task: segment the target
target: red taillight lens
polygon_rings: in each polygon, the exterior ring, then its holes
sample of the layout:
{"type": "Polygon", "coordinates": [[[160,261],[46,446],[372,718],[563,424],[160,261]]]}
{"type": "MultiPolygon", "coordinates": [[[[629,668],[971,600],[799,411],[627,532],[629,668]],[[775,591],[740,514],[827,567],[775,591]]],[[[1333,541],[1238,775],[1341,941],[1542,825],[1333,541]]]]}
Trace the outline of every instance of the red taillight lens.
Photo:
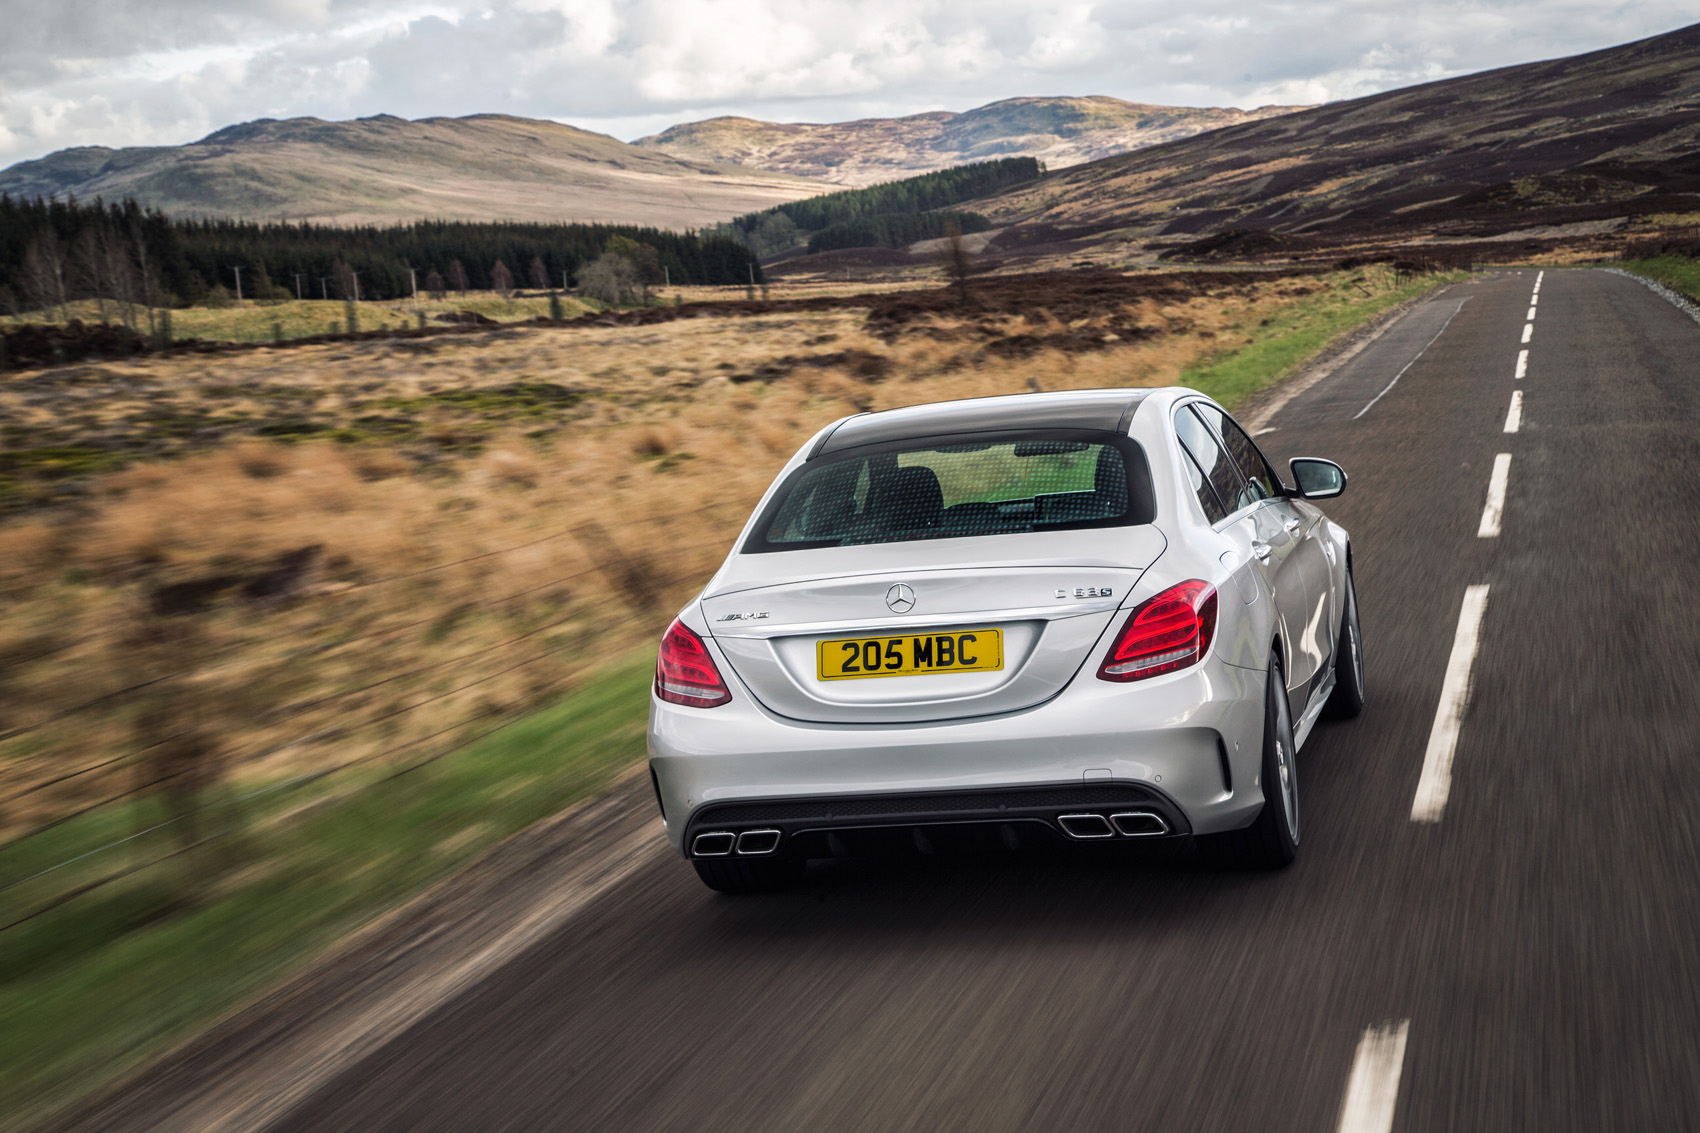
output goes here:
{"type": "Polygon", "coordinates": [[[732,698],[701,638],[676,619],[665,633],[658,654],[655,682],[655,694],[665,702],[699,708],[711,708],[726,703],[732,698]]]}
{"type": "Polygon", "coordinates": [[[1131,613],[1097,673],[1102,680],[1125,682],[1143,679],[1189,667],[1205,657],[1217,624],[1217,597],[1214,587],[1200,580],[1189,580],[1166,590],[1141,604],[1131,613]]]}

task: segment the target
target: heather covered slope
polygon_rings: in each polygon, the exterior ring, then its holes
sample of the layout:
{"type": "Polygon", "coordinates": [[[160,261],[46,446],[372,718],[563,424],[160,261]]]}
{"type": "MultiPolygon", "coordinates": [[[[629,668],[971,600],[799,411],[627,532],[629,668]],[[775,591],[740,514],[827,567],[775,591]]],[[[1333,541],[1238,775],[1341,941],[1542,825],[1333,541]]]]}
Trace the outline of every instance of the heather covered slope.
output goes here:
{"type": "Polygon", "coordinates": [[[1113,230],[1132,238],[1178,238],[1242,227],[1294,234],[1425,230],[1481,236],[1529,224],[1554,224],[1669,212],[1700,211],[1700,24],[1653,38],[1571,58],[1503,68],[1249,123],[1069,169],[973,206],[999,220],[1075,234],[1113,230]]]}
{"type": "Polygon", "coordinates": [[[702,226],[822,191],[826,187],[790,176],[718,167],[628,145],[614,138],[556,123],[497,115],[411,120],[383,116],[339,123],[315,119],[263,120],[232,126],[186,146],[113,149],[94,147],[67,150],[0,171],[0,190],[16,196],[61,195],[129,197],[176,215],[347,223],[440,219],[604,222],[678,228],[702,226]]]}
{"type": "Polygon", "coordinates": [[[938,111],[903,117],[827,124],[799,123],[782,124],[726,116],[677,126],[634,143],[687,160],[738,165],[858,187],[966,163],[1007,156],[1033,156],[1056,169],[1232,125],[1288,113],[1291,107],[1265,107],[1256,109],[1170,107],[1132,103],[1104,96],[1084,97],[1025,97],[1003,100],[962,113],[938,111]]]}

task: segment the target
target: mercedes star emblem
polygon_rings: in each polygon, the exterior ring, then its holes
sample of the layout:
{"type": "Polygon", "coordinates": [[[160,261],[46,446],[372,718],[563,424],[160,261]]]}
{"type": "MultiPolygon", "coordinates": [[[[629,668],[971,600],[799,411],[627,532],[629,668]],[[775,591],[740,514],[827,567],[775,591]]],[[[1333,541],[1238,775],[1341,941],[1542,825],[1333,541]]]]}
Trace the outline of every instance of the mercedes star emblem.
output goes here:
{"type": "Polygon", "coordinates": [[[915,606],[915,595],[913,590],[908,584],[896,583],[889,588],[886,594],[886,604],[895,613],[907,613],[915,606]]]}

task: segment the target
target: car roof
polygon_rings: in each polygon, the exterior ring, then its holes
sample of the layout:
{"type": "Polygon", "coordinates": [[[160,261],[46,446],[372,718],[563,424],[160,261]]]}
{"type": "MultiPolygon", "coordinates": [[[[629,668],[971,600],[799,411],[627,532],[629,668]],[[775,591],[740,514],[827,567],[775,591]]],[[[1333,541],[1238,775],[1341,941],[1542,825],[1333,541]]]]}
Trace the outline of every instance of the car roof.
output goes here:
{"type": "Polygon", "coordinates": [[[1125,432],[1133,411],[1152,390],[1126,388],[1070,391],[988,397],[928,404],[848,417],[820,437],[808,459],[862,445],[959,433],[1022,429],[1082,429],[1125,432]]]}

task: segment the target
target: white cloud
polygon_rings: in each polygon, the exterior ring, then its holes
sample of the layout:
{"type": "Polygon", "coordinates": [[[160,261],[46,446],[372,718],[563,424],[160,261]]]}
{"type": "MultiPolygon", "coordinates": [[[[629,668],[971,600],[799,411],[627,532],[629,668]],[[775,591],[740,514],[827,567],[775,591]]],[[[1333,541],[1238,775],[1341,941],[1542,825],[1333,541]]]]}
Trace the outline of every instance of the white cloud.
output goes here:
{"type": "Polygon", "coordinates": [[[1680,26],[1694,18],[1690,0],[1627,0],[1607,6],[1588,0],[1420,0],[1391,6],[1380,0],[1269,4],[1246,0],[1128,0],[1046,3],[1036,0],[362,0],[57,0],[24,5],[0,40],[0,166],[67,146],[178,144],[251,117],[465,114],[490,111],[552,117],[631,138],[675,122],[721,114],[817,121],[967,107],[1020,94],[1109,94],[1138,101],[1190,105],[1244,105],[1327,101],[1501,65],[1590,50],[1680,26]]]}

